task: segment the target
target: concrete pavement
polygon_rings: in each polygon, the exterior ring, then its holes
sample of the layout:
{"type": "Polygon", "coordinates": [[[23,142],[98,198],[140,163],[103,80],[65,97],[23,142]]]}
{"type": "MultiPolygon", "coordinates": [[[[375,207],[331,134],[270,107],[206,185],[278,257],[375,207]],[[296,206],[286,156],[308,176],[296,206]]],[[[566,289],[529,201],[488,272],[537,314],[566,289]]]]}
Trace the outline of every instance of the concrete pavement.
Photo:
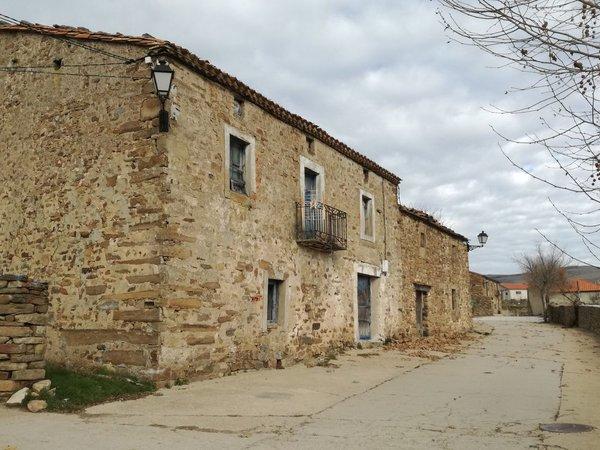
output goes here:
{"type": "Polygon", "coordinates": [[[600,431],[567,435],[550,434],[539,430],[539,423],[566,422],[584,423],[600,428],[600,340],[577,329],[564,329],[529,319],[497,317],[483,320],[495,328],[492,334],[476,341],[461,353],[449,355],[437,361],[411,357],[396,351],[355,350],[332,362],[340,367],[306,367],[299,365],[283,370],[262,370],[163,390],[143,399],[95,406],[80,415],[34,414],[0,408],[0,448],[97,448],[101,449],[208,448],[432,448],[470,449],[549,448],[590,449],[600,447],[600,431]]]}

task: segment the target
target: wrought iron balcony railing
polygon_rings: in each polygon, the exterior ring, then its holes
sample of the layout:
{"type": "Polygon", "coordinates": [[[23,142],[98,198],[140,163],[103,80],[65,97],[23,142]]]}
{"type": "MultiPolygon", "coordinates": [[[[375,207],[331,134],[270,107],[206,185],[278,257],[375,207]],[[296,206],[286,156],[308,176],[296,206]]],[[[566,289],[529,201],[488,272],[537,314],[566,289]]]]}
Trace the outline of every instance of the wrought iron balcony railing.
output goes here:
{"type": "Polygon", "coordinates": [[[324,251],[346,250],[347,246],[347,213],[319,202],[310,201],[306,201],[301,203],[296,202],[296,237],[298,244],[324,251]]]}

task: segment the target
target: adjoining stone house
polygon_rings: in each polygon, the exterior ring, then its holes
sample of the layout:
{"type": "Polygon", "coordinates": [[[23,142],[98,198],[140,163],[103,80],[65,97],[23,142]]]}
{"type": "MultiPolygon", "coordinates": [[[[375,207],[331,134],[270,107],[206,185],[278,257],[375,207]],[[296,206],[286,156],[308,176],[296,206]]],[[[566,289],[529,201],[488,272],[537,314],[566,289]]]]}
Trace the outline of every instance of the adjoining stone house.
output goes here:
{"type": "Polygon", "coordinates": [[[1,106],[3,111],[0,198],[0,272],[25,274],[49,282],[51,303],[47,359],[71,365],[118,365],[156,380],[220,375],[243,368],[274,366],[280,358],[285,365],[363,340],[381,341],[399,336],[460,331],[471,325],[466,239],[424,213],[396,204],[399,178],[304,119],[289,112],[222,71],[176,45],[148,36],[137,37],[91,32],[80,27],[0,26],[0,66],[57,66],[26,74],[27,69],[0,72],[1,106]],[[157,129],[158,104],[145,56],[165,58],[176,71],[168,107],[172,129],[162,134],[157,129]],[[126,64],[113,64],[122,60],[56,38],[67,39],[133,60],[126,64]],[[326,219],[329,225],[326,240],[319,234],[326,219]]]}
{"type": "Polygon", "coordinates": [[[500,284],[491,278],[487,277],[484,275],[470,271],[470,286],[472,313],[473,316],[490,316],[496,314],[500,314],[502,308],[501,301],[500,284]]]}

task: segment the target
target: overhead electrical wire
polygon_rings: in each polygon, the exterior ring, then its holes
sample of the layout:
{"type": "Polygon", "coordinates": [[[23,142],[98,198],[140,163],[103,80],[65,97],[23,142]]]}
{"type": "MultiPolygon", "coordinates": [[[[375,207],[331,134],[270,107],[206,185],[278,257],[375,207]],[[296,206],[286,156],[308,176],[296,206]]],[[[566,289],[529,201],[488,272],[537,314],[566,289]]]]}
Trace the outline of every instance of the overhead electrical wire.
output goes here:
{"type": "MultiPolygon", "coordinates": [[[[4,67],[0,67],[0,72],[27,74],[41,74],[61,76],[70,76],[107,78],[127,79],[136,80],[148,79],[148,77],[138,77],[118,75],[100,74],[96,73],[92,74],[67,72],[37,70],[36,68],[24,68],[4,67]]],[[[47,69],[53,66],[46,66],[47,69]]]]}
{"type": "Polygon", "coordinates": [[[0,19],[11,25],[18,25],[27,27],[33,31],[44,35],[67,43],[76,46],[110,57],[121,60],[123,64],[129,64],[137,61],[138,60],[129,58],[89,45],[83,43],[72,39],[44,32],[27,21],[19,20],[2,13],[0,13],[0,19]]]}

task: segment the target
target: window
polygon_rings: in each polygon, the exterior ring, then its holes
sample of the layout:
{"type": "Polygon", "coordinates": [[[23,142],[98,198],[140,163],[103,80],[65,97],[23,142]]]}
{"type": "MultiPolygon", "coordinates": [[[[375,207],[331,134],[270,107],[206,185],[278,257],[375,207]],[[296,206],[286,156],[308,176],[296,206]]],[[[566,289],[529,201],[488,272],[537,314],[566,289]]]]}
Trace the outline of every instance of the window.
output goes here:
{"type": "Polygon", "coordinates": [[[267,325],[274,325],[281,323],[280,303],[282,280],[268,279],[267,296],[267,325]]]}
{"type": "Polygon", "coordinates": [[[373,196],[370,194],[361,190],[360,193],[360,225],[361,239],[369,240],[374,242],[374,203],[373,196]]]}
{"type": "Polygon", "coordinates": [[[234,98],[233,111],[234,115],[238,117],[242,117],[244,112],[244,103],[243,99],[239,98],[234,98]]]}
{"type": "Polygon", "coordinates": [[[452,309],[453,311],[457,311],[458,309],[458,297],[456,289],[452,289],[451,292],[452,309]]]}
{"type": "Polygon", "coordinates": [[[516,291],[515,293],[518,295],[522,294],[521,293],[521,291],[516,291]]]}
{"type": "Polygon", "coordinates": [[[237,199],[236,194],[251,196],[256,193],[255,143],[254,137],[225,124],[224,127],[224,148],[223,161],[224,175],[223,179],[224,183],[224,193],[226,198],[237,199]]]}
{"type": "Polygon", "coordinates": [[[247,194],[246,185],[246,150],[248,143],[232,135],[230,137],[230,189],[235,192],[247,194]]]}
{"type": "Polygon", "coordinates": [[[369,170],[367,168],[363,168],[363,179],[365,183],[368,182],[369,178],[369,170]]]}
{"type": "Polygon", "coordinates": [[[372,226],[372,200],[364,195],[362,198],[362,203],[364,222],[364,233],[368,236],[372,236],[372,231],[373,233],[372,226]]]}
{"type": "Polygon", "coordinates": [[[426,247],[426,234],[423,232],[421,232],[420,235],[420,247],[426,247]]]}
{"type": "Polygon", "coordinates": [[[307,135],[306,139],[308,150],[308,151],[310,154],[314,154],[315,152],[315,144],[314,139],[308,136],[307,135]]]}

